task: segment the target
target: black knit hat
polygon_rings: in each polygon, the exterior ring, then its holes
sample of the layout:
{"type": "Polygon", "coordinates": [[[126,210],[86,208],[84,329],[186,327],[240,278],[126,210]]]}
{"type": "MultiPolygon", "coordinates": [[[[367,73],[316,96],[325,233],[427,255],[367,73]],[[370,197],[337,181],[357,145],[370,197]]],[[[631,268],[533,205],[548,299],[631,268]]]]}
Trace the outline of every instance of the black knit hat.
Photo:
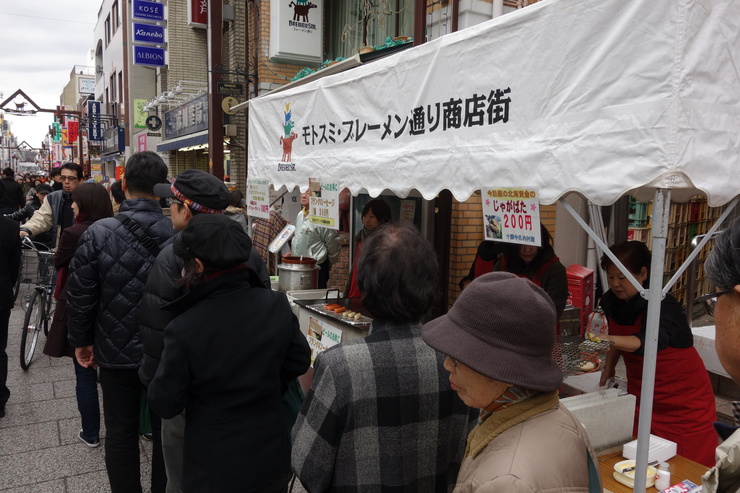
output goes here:
{"type": "Polygon", "coordinates": [[[252,244],[251,240],[239,223],[221,214],[199,214],[192,218],[183,232],[174,242],[173,247],[175,254],[183,258],[199,258],[205,265],[218,269],[230,268],[245,262],[249,259],[252,244]]]}
{"type": "Polygon", "coordinates": [[[495,380],[534,390],[546,392],[557,390],[564,376],[552,356],[555,339],[556,319],[554,304],[546,292],[527,279],[505,272],[494,272],[475,279],[462,293],[448,313],[424,325],[422,335],[425,342],[434,349],[455,359],[477,372],[495,380]]]}

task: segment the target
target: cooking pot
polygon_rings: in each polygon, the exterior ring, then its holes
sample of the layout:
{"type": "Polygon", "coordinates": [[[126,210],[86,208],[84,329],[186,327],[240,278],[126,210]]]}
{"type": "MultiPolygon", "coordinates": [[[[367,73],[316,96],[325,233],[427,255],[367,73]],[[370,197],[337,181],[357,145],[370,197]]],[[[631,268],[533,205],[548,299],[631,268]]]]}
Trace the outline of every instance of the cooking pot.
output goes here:
{"type": "Polygon", "coordinates": [[[318,284],[318,274],[320,267],[316,265],[315,259],[307,257],[289,257],[283,257],[283,263],[278,264],[278,272],[279,276],[278,289],[284,292],[299,290],[317,289],[318,284]]]}

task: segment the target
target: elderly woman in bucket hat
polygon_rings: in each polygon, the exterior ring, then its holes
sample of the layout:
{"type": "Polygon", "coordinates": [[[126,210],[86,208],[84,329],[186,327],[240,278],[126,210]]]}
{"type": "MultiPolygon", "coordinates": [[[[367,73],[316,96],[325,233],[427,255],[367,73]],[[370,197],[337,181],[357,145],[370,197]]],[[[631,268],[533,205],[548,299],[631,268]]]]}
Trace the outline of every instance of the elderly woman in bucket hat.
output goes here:
{"type": "Polygon", "coordinates": [[[422,336],[427,345],[446,355],[444,366],[450,373],[450,386],[468,406],[480,409],[479,423],[469,435],[464,459],[454,492],[492,492],[496,491],[601,492],[597,461],[583,426],[559,401],[557,391],[563,376],[552,356],[556,320],[554,304],[545,291],[530,281],[510,273],[496,272],[479,277],[467,287],[447,314],[428,323],[423,327],[422,336]]]}

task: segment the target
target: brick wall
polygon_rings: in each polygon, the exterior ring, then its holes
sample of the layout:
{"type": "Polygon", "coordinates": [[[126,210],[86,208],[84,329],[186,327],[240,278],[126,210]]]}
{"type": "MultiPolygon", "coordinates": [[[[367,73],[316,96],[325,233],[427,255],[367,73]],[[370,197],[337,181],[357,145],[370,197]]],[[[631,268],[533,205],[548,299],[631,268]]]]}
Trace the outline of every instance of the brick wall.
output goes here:
{"type": "MultiPolygon", "coordinates": [[[[461,292],[458,284],[461,278],[467,275],[474,260],[478,246],[483,239],[483,218],[480,194],[473,194],[467,201],[459,202],[453,199],[450,246],[450,275],[448,281],[448,293],[449,307],[453,304],[461,292]]],[[[555,228],[556,205],[541,205],[540,214],[541,220],[554,238],[555,228]]]]}
{"type": "Polygon", "coordinates": [[[341,232],[340,235],[340,240],[341,248],[339,260],[332,267],[327,285],[328,289],[337,289],[344,293],[349,281],[349,254],[350,250],[349,239],[349,233],[341,232]]]}

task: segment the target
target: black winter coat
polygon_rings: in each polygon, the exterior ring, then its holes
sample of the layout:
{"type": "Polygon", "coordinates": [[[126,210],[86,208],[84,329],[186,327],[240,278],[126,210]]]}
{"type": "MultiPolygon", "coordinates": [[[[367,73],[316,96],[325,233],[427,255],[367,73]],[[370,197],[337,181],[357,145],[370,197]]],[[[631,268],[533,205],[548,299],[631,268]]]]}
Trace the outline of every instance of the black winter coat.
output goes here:
{"type": "Polygon", "coordinates": [[[0,217],[0,310],[11,309],[14,303],[12,293],[19,271],[21,252],[21,240],[19,234],[19,227],[18,223],[8,218],[0,217]]]}
{"type": "Polygon", "coordinates": [[[310,364],[310,348],[284,293],[250,285],[248,269],[242,268],[213,277],[167,307],[183,312],[165,328],[165,345],[161,363],[148,388],[149,408],[160,417],[169,419],[186,410],[183,475],[183,492],[262,492],[267,485],[290,473],[290,440],[281,402],[282,394],[288,383],[305,372],[310,364]]]}
{"type": "MultiPolygon", "coordinates": [[[[158,256],[148,277],[142,300],[139,321],[141,338],[143,346],[143,359],[139,372],[139,376],[143,384],[148,386],[160,364],[161,354],[164,348],[164,331],[166,326],[177,316],[177,312],[163,308],[164,305],[177,299],[185,293],[185,289],[179,285],[183,264],[183,260],[174,253],[172,245],[167,245],[158,256]]],[[[258,274],[260,282],[266,287],[270,288],[270,280],[263,261],[257,250],[253,248],[250,253],[250,257],[246,265],[258,274]]],[[[176,233],[174,239],[181,233],[176,233]]]]}
{"type": "MultiPolygon", "coordinates": [[[[138,324],[140,303],[147,277],[155,259],[148,249],[116,218],[106,218],[96,222],[83,234],[70,267],[71,273],[67,281],[68,339],[73,348],[94,345],[94,358],[101,367],[111,369],[135,369],[139,367],[142,359],[142,349],[138,324]]],[[[170,219],[164,216],[158,202],[147,199],[130,199],[123,202],[119,212],[133,219],[146,234],[161,248],[167,245],[174,233],[170,219]]]]}

